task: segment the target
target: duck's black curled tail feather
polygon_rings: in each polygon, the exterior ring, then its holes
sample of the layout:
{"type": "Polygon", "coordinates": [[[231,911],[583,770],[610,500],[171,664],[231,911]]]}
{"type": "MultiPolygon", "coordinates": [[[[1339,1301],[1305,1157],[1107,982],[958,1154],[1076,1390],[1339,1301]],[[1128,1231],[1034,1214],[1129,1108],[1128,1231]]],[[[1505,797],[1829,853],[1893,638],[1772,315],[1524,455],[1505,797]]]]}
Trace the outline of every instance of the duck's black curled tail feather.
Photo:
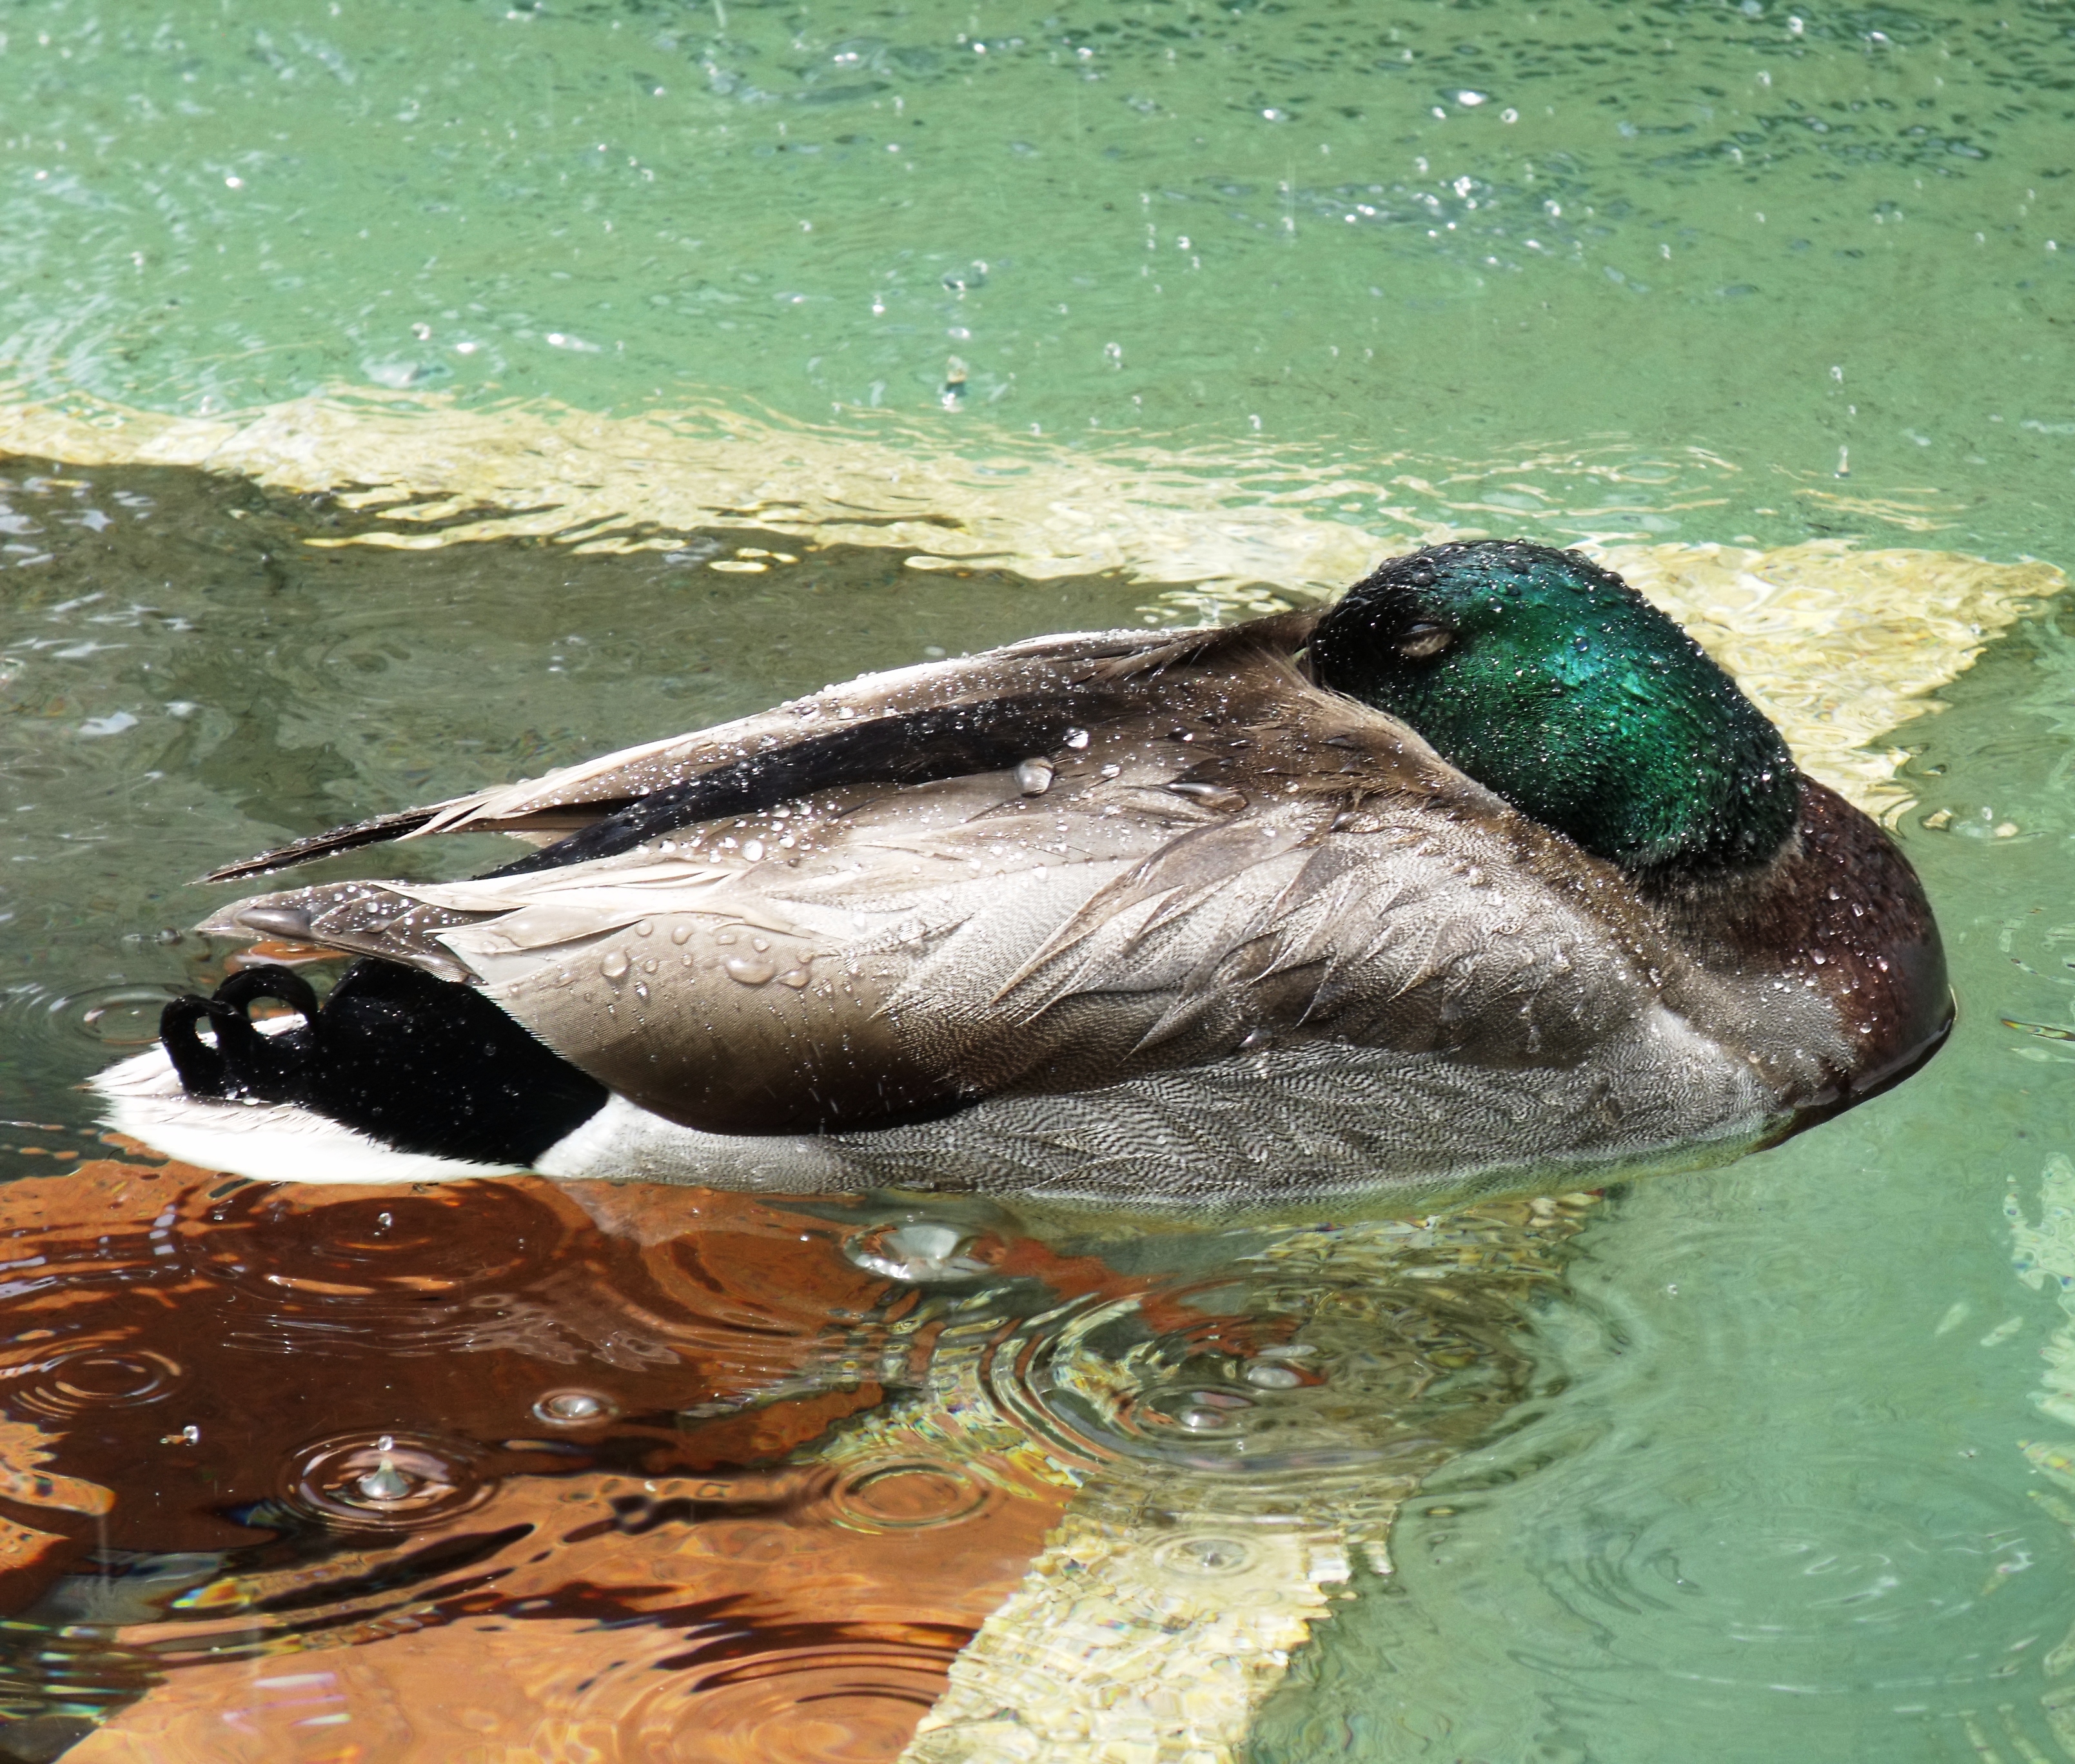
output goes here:
{"type": "Polygon", "coordinates": [[[209,1000],[188,994],[170,1003],[161,1014],[161,1041],[189,1095],[216,1098],[275,1098],[271,1093],[293,1087],[320,1012],[315,993],[307,983],[287,967],[264,966],[242,971],[228,978],[209,1000]],[[287,1004],[304,1019],[303,1026],[272,1036],[261,1034],[249,1019],[250,1005],[263,996],[287,1004]],[[205,1017],[215,1035],[213,1047],[202,1042],[195,1031],[198,1022],[205,1017]]]}
{"type": "Polygon", "coordinates": [[[607,1088],[561,1059],[478,991],[399,964],[366,959],[348,968],[321,1008],[309,984],[285,967],[256,967],[230,977],[210,999],[189,994],[168,1004],[161,1020],[161,1040],[186,1090],[195,1096],[298,1105],[402,1150],[493,1165],[528,1165],[604,1104],[607,1088]],[[303,1016],[302,1025],[264,1035],[249,1020],[250,1004],[260,996],[280,1000],[303,1016]],[[213,1047],[201,1041],[197,1029],[205,1018],[215,1033],[213,1047]]]}

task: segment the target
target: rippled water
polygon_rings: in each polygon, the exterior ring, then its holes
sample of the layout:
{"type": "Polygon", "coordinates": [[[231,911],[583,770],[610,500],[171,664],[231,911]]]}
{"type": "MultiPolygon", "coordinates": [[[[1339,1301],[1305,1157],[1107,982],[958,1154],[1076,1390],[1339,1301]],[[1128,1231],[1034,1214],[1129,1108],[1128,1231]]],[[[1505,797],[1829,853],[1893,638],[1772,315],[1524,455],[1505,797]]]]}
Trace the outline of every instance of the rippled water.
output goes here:
{"type": "Polygon", "coordinates": [[[1224,1244],[1215,1277],[1175,1271],[1199,1247],[1137,1270],[941,1219],[763,1205],[696,1192],[524,1182],[402,1190],[284,1190],[103,1159],[14,1186],[4,1265],[17,1337],[0,1362],[0,1420],[14,1556],[0,1687],[19,1756],[43,1756],[107,1718],[78,1756],[213,1760],[308,1756],[312,1728],[365,1757],[432,1761],[492,1745],[543,1758],[828,1759],[890,1758],[942,1688],[951,1659],[1009,1592],[1078,1486],[1130,1488],[1141,1514],[1172,1501],[1150,1592],[1170,1604],[1176,1579],[1228,1582],[1295,1518],[1357,1511],[1474,1437],[1520,1394],[1524,1365],[1506,1335],[1521,1293],[1551,1277],[1561,1215],[1503,1209],[1444,1232],[1386,1227],[1357,1269],[1320,1265],[1332,1244],[1224,1244]]]}
{"type": "Polygon", "coordinates": [[[19,0],[0,25],[0,219],[10,242],[0,349],[24,395],[234,412],[338,384],[490,406],[532,398],[618,412],[706,401],[933,446],[1101,449],[1152,436],[1228,453],[1263,443],[1257,478],[1330,462],[1350,503],[1568,529],[1581,505],[1707,537],[1789,540],[1912,507],[2006,545],[2046,546],[2075,461],[2059,366],[2074,230],[2062,195],[2073,39],[2056,0],[1954,9],[1704,0],[1369,7],[1168,0],[1088,10],[963,0],[636,6],[456,0],[433,23],[409,0],[358,0],[316,15],[291,0],[243,0],[226,10],[19,0]]]}
{"type": "Polygon", "coordinates": [[[0,1134],[11,1187],[4,1276],[16,1343],[0,1363],[0,1514],[14,1520],[14,1629],[0,1633],[0,1705],[19,1756],[44,1755],[106,1719],[78,1755],[269,1758],[338,1725],[373,1758],[441,1759],[492,1740],[567,1757],[892,1758],[971,1638],[1077,1497],[1168,1514],[1141,1596],[1163,1606],[1178,1580],[1282,1595],[1280,1538],[1299,1522],[1336,1550],[1381,1542],[1395,1499],[1510,1406],[1525,1369],[1510,1335],[1522,1293],[1551,1276],[1565,1216],[1514,1208],[1448,1234],[1381,1225],[1347,1263],[1336,1232],[1105,1236],[1099,1221],[1039,1238],[998,1213],[758,1206],[693,1191],[510,1182],[412,1190],[284,1190],[110,1158],[77,1080],[149,1037],[159,1000],[219,975],[239,952],[184,931],[206,894],[181,885],[224,839],[257,841],[272,817],[336,820],[384,797],[442,791],[482,768],[539,767],[594,746],[556,715],[617,698],[623,734],[721,718],[826,672],[828,656],[886,665],[1022,629],[1133,619],[1144,592],[1115,579],[1047,585],[905,569],[898,555],[835,550],[772,569],[749,591],[699,568],[771,536],[738,529],[639,561],[511,545],[393,556],[302,546],[352,517],[188,473],[24,474],[5,495],[49,557],[0,630],[14,704],[1,770],[11,829],[4,1054],[10,1092],[36,1105],[0,1134]],[[650,665],[658,598],[673,606],[677,673],[650,665]],[[465,1662],[480,1694],[457,1704],[443,1676],[465,1662]],[[449,697],[458,656],[475,693],[449,697]]]}
{"type": "MultiPolygon", "coordinates": [[[[188,930],[219,897],[188,878],[271,840],[748,711],[840,676],[1050,630],[1187,616],[1309,594],[1431,528],[1776,545],[1829,536],[2069,562],[2071,17],[2055,0],[1955,9],[1729,2],[1015,6],[233,1],[213,8],[23,0],[1,9],[0,716],[0,1754],[33,1760],[893,1759],[988,1764],[996,1758],[1696,1761],[2075,1758],[2075,975],[2066,855],[2075,834],[2075,636],[2056,606],[2017,626],[1907,733],[1905,844],[1938,904],[1962,1004],[1953,1044],[1903,1089],[1770,1153],[1574,1203],[1226,1234],[519,1182],[427,1190],[280,1191],[149,1164],[99,1137],[78,1080],[150,1037],[160,1003],[239,959],[188,930]]],[[[507,855],[495,839],[388,857],[406,875],[475,869],[507,855]]]]}

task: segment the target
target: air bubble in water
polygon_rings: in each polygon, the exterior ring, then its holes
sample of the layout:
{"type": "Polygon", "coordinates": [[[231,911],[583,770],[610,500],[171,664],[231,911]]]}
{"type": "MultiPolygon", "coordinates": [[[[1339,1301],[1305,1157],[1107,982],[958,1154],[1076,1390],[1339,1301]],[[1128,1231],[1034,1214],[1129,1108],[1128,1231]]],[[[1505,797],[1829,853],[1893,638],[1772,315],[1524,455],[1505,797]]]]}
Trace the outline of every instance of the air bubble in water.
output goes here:
{"type": "Polygon", "coordinates": [[[880,1228],[859,1235],[846,1244],[846,1253],[855,1265],[897,1281],[917,1284],[970,1278],[989,1272],[999,1260],[1000,1246],[991,1240],[978,1240],[949,1224],[932,1221],[916,1221],[880,1228]]]}
{"type": "Polygon", "coordinates": [[[581,1426],[611,1419],[618,1414],[617,1406],[608,1398],[586,1390],[562,1390],[545,1394],[533,1405],[532,1412],[537,1418],[549,1424],[569,1427],[581,1426]]]}

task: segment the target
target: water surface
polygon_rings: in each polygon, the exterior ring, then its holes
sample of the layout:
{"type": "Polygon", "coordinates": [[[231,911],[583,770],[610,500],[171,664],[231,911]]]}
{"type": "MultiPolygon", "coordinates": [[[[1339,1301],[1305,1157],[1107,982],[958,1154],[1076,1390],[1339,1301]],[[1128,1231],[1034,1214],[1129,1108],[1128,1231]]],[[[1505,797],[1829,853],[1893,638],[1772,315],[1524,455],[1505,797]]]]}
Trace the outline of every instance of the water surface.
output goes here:
{"type": "MultiPolygon", "coordinates": [[[[535,1184],[366,1198],[285,1194],[122,1166],[74,1086],[234,954],[187,930],[217,898],[187,879],[275,839],[749,710],[833,677],[1044,631],[1181,615],[1129,574],[1025,569],[1041,528],[1161,576],[1257,577],[1265,597],[1316,589],[1240,528],[1269,503],[1361,560],[1429,529],[1788,545],[1816,536],[2069,560],[2069,133],[2075,23],[2064,6],[1500,5],[405,5],[126,6],[24,0],[0,9],[0,420],[26,453],[0,465],[0,1066],[17,1346],[1,1372],[10,1562],[2,1745],[21,1758],[226,1757],[232,1725],[254,1757],[452,1758],[491,1742],[649,1756],[891,1758],[963,1656],[988,1684],[1017,1658],[997,1607],[1036,1613],[1063,1538],[1145,1547],[1178,1640],[1101,1704],[1140,1719],[1149,1685],[1199,1688],[1214,1754],[1267,1760],[2075,1758],[2075,1373],[2070,1095],[2075,644],[2051,606],[1998,643],[1907,736],[1905,843],[1946,926],[1962,1017],[1946,1053],[1900,1091],[1733,1169],[1656,1178],[1578,1208],[1294,1238],[1066,1243],[992,1216],[958,1222],[947,1283],[893,1217],[565,1197],[535,1184]],[[377,449],[334,464],[322,410],[373,412],[431,441],[465,415],[524,439],[536,536],[402,552],[332,542],[400,530],[377,449]],[[599,458],[665,419],[702,435],[747,497],[658,523],[634,471],[607,527],[560,532],[599,458]],[[275,487],[139,461],[146,414],[240,420],[321,397],[237,456],[275,487]],[[1288,1622],[1290,1675],[1191,1679],[1249,1611],[1288,1622]],[[946,548],[992,509],[1001,553],[923,569],[870,524],[937,520],[946,548]],[[843,543],[786,514],[851,450],[880,476],[843,485],[843,543]],[[551,439],[582,418],[593,453],[557,480],[551,439]],[[56,435],[98,437],[86,466],[35,451],[56,435]],[[1359,1474],[1292,1469],[1328,1446],[1359,1474]],[[496,1692],[453,1695],[456,1659],[496,1692]]],[[[408,531],[434,540],[496,498],[495,472],[456,451],[461,506],[408,531]]],[[[489,840],[384,858],[411,876],[494,862],[489,840]]]]}

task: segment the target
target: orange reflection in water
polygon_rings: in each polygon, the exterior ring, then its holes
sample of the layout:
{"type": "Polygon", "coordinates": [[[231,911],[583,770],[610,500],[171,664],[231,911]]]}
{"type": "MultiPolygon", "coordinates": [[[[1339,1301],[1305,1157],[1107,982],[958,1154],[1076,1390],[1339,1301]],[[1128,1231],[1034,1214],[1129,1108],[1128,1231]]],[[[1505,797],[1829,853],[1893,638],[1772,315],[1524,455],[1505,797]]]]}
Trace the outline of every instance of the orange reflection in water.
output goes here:
{"type": "MultiPolygon", "coordinates": [[[[813,1214],[700,1190],[512,1181],[389,1189],[270,1188],[187,1168],[106,1161],[7,1187],[0,1273],[11,1331],[0,1369],[0,1605],[16,1646],[0,1663],[0,1707],[46,1733],[50,1721],[101,1723],[64,1755],[73,1764],[511,1761],[863,1761],[893,1758],[942,1686],[951,1658],[1019,1578],[1070,1491],[1009,1455],[803,1451],[888,1401],[885,1381],[926,1344],[900,1329],[917,1296],[845,1256],[846,1227],[813,1214]]],[[[1007,1271],[1053,1294],[1112,1290],[1114,1273],[1018,1243],[1007,1271]]]]}

